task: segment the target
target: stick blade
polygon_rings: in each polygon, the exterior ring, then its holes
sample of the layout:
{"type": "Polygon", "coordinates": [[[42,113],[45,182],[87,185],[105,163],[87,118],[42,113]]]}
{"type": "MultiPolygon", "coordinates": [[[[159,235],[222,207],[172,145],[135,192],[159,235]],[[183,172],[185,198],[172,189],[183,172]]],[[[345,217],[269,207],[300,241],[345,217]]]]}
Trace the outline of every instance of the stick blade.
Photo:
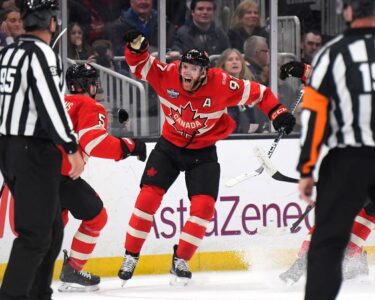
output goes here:
{"type": "Polygon", "coordinates": [[[260,173],[256,172],[258,171],[254,171],[252,172],[246,173],[230,179],[225,182],[225,186],[228,187],[232,187],[248,179],[259,175],[260,173]]]}
{"type": "Polygon", "coordinates": [[[257,158],[259,162],[264,168],[266,171],[268,175],[272,177],[277,171],[276,167],[273,165],[270,159],[263,148],[259,146],[255,146],[254,149],[254,153],[257,158]]]}

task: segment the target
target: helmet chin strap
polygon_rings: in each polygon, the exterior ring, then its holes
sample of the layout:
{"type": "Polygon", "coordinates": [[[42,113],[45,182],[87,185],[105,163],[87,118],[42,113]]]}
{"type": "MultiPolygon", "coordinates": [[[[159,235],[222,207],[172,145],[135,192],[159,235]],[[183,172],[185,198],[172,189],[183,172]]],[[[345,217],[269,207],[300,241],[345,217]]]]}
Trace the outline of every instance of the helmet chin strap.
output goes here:
{"type": "Polygon", "coordinates": [[[194,91],[198,89],[204,82],[206,78],[207,74],[207,70],[203,69],[202,73],[206,73],[205,74],[201,74],[199,78],[194,85],[192,91],[194,91]]]}
{"type": "Polygon", "coordinates": [[[89,91],[86,91],[89,96],[94,99],[95,99],[95,97],[97,94],[97,89],[95,85],[95,93],[91,93],[91,86],[93,85],[89,85],[88,90],[89,91]]]}

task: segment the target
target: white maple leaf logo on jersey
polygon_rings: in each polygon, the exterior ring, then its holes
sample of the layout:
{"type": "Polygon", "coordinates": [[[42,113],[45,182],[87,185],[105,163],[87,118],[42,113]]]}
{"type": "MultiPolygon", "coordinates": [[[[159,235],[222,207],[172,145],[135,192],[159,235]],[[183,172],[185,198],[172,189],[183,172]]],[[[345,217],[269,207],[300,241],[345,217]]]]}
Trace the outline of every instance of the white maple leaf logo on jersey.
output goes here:
{"type": "Polygon", "coordinates": [[[170,113],[169,115],[173,121],[172,125],[176,130],[187,138],[192,135],[198,133],[200,129],[206,127],[207,117],[201,117],[197,112],[197,110],[194,110],[190,102],[189,101],[186,105],[177,109],[170,108],[170,113]]]}

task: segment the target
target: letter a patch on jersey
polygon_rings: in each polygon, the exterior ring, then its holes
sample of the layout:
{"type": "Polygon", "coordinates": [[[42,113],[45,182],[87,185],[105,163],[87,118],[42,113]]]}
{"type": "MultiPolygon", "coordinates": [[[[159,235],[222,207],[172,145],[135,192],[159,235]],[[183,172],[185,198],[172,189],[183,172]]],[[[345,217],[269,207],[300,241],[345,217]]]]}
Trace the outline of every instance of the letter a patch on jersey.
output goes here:
{"type": "Polygon", "coordinates": [[[206,98],[204,103],[203,106],[204,107],[211,107],[211,98],[206,98]]]}

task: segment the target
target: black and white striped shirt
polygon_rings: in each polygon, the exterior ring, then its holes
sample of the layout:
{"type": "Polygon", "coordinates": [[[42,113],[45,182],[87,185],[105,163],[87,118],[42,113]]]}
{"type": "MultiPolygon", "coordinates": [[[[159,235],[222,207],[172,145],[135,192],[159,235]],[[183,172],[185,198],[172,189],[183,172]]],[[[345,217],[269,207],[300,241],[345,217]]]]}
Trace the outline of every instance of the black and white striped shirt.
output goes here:
{"type": "Polygon", "coordinates": [[[25,35],[20,37],[19,41],[1,50],[0,55],[0,135],[31,136],[39,138],[52,140],[56,144],[61,144],[67,153],[74,153],[77,149],[77,141],[71,121],[65,109],[64,102],[64,76],[60,59],[54,52],[51,47],[35,36],[25,35]]]}
{"type": "Polygon", "coordinates": [[[327,44],[315,56],[312,66],[312,71],[305,94],[303,102],[304,109],[301,115],[302,127],[302,135],[301,139],[302,145],[299,169],[302,174],[309,175],[316,162],[320,146],[323,142],[330,148],[351,146],[356,147],[366,146],[375,147],[375,28],[357,28],[350,29],[327,44]]]}

